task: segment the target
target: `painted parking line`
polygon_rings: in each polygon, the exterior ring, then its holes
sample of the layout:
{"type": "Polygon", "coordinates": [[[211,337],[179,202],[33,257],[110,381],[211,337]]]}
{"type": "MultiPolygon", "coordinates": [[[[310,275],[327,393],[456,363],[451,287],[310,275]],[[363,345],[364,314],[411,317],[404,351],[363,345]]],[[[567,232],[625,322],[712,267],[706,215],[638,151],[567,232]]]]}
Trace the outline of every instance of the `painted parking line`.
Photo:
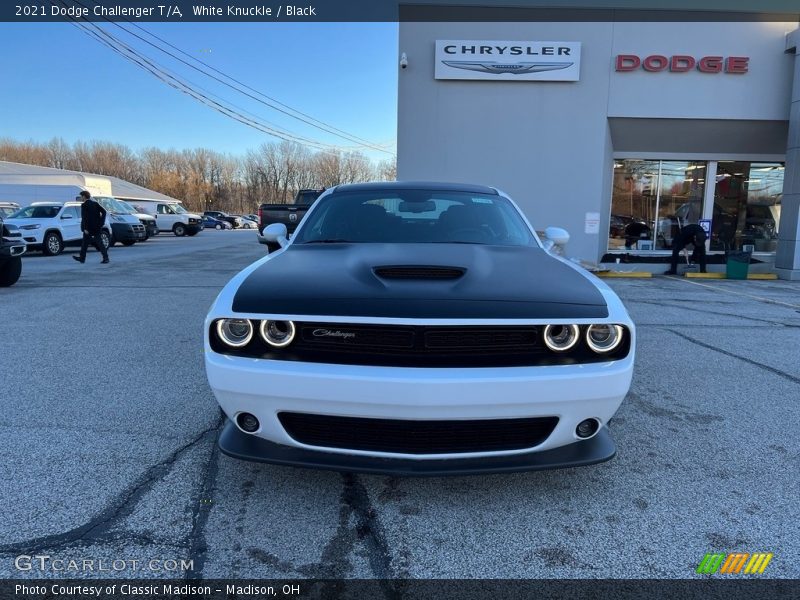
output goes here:
{"type": "Polygon", "coordinates": [[[751,298],[759,301],[791,308],[796,309],[800,309],[800,304],[793,304],[742,292],[735,291],[722,288],[712,285],[679,277],[668,276],[667,278],[684,282],[688,284],[700,286],[716,291],[751,298]]]}

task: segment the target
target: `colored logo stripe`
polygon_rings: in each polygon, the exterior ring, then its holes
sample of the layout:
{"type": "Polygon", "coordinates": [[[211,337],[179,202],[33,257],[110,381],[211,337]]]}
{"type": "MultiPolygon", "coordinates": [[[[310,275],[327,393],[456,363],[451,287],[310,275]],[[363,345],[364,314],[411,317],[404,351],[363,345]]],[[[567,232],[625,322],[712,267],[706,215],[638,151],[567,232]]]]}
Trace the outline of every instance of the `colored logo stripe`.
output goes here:
{"type": "Polygon", "coordinates": [[[718,572],[724,574],[741,574],[744,567],[744,574],[762,574],[773,557],[773,553],[732,553],[728,554],[718,553],[706,553],[697,568],[695,573],[702,574],[713,574],[718,572]]]}

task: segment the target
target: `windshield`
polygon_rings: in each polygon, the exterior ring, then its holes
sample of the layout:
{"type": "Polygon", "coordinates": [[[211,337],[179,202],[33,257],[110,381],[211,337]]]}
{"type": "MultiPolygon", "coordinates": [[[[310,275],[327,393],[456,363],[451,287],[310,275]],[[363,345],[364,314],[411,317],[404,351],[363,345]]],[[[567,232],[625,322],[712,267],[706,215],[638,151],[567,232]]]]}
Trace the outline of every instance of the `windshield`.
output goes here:
{"type": "Polygon", "coordinates": [[[13,214],[19,210],[20,209],[8,206],[4,206],[6,207],[0,207],[0,217],[7,217],[13,214]]]}
{"type": "Polygon", "coordinates": [[[185,209],[184,209],[182,205],[178,204],[170,204],[170,206],[176,214],[183,214],[189,212],[185,209]]]}
{"type": "Polygon", "coordinates": [[[54,205],[56,206],[29,206],[18,211],[12,214],[10,218],[53,218],[57,216],[62,206],[54,205]]]}
{"type": "Polygon", "coordinates": [[[129,210],[124,207],[121,202],[111,197],[95,197],[94,199],[100,204],[108,211],[114,214],[131,214],[132,211],[129,210]]]}
{"type": "Polygon", "coordinates": [[[366,192],[338,193],[322,198],[317,206],[307,215],[307,221],[296,234],[295,243],[373,242],[380,243],[458,243],[523,246],[535,244],[532,234],[516,208],[502,196],[444,191],[412,190],[376,191],[366,192]]]}
{"type": "Polygon", "coordinates": [[[117,200],[117,204],[121,207],[126,214],[133,214],[139,212],[133,206],[126,202],[125,201],[117,200]]]}

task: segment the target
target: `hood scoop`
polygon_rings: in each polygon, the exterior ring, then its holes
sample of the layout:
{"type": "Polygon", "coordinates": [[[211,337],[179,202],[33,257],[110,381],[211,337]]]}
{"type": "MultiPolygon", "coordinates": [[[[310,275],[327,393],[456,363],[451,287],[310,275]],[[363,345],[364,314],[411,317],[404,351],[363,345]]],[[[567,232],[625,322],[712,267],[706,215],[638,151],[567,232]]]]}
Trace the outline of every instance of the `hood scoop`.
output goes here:
{"type": "Polygon", "coordinates": [[[459,267],[437,266],[413,265],[399,265],[397,266],[384,266],[376,267],[372,270],[379,278],[386,279],[419,280],[450,280],[457,279],[463,276],[467,269],[459,267]]]}

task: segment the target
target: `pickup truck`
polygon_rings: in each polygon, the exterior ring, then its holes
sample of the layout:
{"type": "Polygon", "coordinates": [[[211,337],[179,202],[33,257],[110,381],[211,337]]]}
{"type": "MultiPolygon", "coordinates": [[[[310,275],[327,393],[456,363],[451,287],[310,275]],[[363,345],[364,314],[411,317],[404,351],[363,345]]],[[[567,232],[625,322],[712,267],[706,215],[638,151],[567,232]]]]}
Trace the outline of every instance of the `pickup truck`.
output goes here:
{"type": "Polygon", "coordinates": [[[21,262],[21,256],[26,252],[26,245],[19,230],[15,225],[9,224],[4,224],[1,214],[0,217],[0,287],[7,287],[16,283],[20,276],[22,267],[21,262]]]}
{"type": "Polygon", "coordinates": [[[302,189],[298,191],[292,203],[288,204],[271,204],[265,203],[260,205],[258,210],[259,222],[259,233],[263,233],[265,227],[273,223],[281,223],[285,225],[290,234],[296,229],[307,211],[311,206],[324,191],[324,188],[320,189],[302,189]]]}

